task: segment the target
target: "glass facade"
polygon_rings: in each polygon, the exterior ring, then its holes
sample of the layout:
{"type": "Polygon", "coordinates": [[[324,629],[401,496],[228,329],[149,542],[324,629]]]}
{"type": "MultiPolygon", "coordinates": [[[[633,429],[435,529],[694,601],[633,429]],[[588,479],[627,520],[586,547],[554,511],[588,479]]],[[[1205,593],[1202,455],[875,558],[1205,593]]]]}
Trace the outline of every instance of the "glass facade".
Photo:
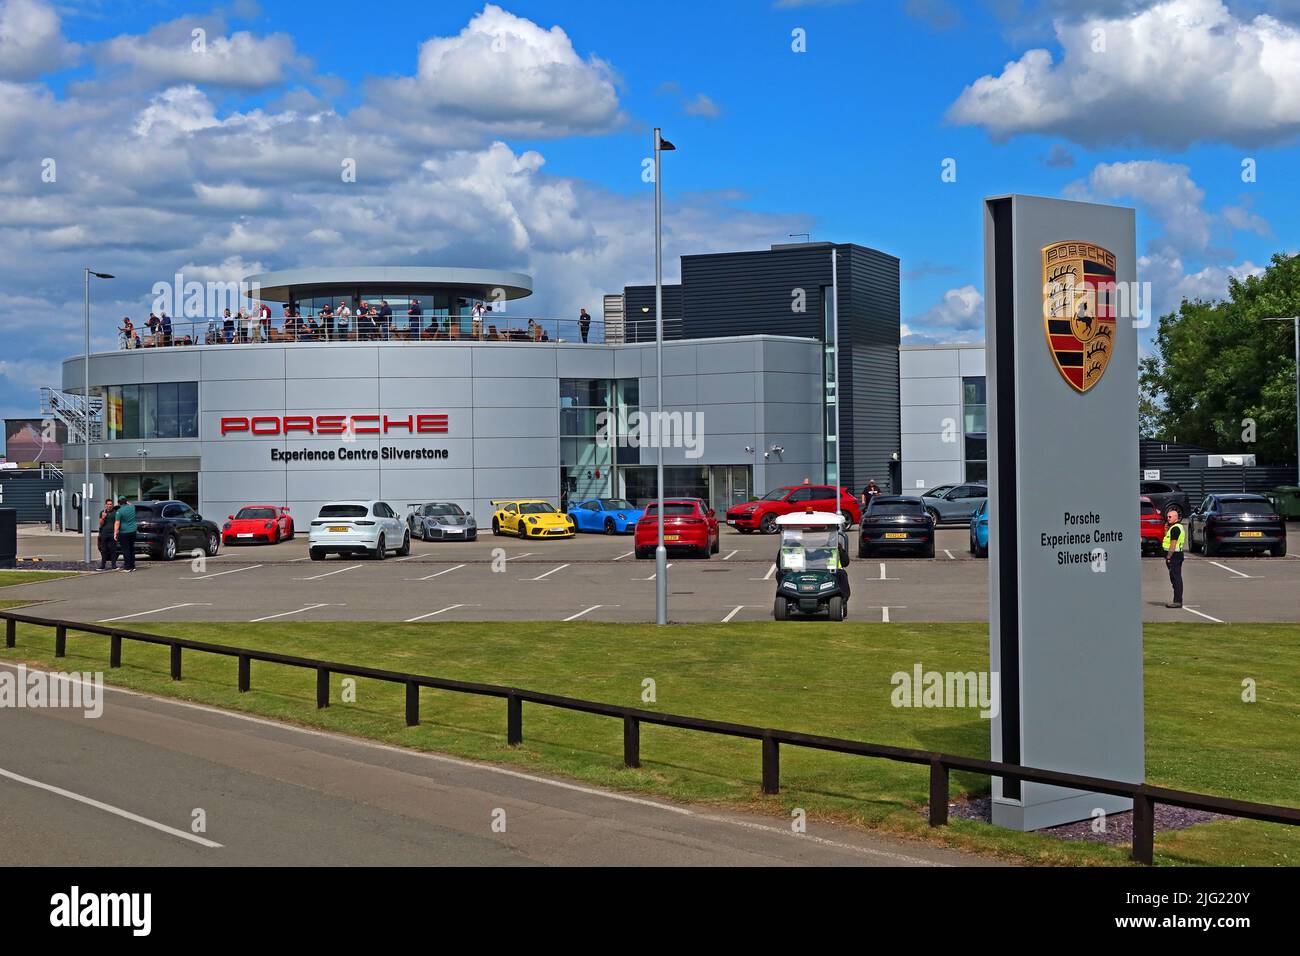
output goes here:
{"type": "Polygon", "coordinates": [[[115,499],[124,495],[131,500],[177,500],[185,503],[194,509],[198,510],[198,473],[147,473],[135,475],[110,475],[111,495],[115,499]]]}
{"type": "Polygon", "coordinates": [[[639,461],[639,450],[628,443],[630,423],[639,406],[639,379],[561,379],[560,384],[561,486],[562,503],[595,497],[626,496],[618,466],[639,461]]]}
{"type": "Polygon", "coordinates": [[[966,481],[987,480],[987,407],[986,380],[984,376],[972,376],[962,378],[963,410],[964,472],[966,481]]]}
{"type": "Polygon", "coordinates": [[[150,384],[111,386],[104,387],[106,436],[107,440],[118,440],[166,438],[196,438],[198,434],[198,386],[194,381],[150,384]]]}

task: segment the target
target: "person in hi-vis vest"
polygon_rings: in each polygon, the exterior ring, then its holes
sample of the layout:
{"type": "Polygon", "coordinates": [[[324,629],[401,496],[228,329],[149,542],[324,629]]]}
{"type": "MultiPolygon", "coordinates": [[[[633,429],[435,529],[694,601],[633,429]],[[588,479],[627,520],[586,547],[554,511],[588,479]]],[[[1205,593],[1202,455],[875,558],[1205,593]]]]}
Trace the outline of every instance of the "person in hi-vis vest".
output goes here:
{"type": "Polygon", "coordinates": [[[1183,588],[1182,569],[1184,558],[1185,530],[1180,521],[1180,513],[1171,507],[1166,513],[1166,529],[1162,544],[1166,557],[1166,562],[1173,591],[1173,601],[1165,605],[1168,608],[1182,608],[1183,588]]]}

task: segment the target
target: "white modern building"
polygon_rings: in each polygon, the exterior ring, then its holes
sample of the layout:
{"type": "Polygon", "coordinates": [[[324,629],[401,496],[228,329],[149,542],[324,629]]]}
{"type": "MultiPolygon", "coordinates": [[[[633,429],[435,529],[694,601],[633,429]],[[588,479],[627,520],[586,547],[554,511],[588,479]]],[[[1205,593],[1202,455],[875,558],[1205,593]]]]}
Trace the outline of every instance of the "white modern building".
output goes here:
{"type": "Polygon", "coordinates": [[[900,346],[900,371],[902,494],[912,494],[938,485],[987,480],[987,410],[985,354],[984,343],[900,346]]]}

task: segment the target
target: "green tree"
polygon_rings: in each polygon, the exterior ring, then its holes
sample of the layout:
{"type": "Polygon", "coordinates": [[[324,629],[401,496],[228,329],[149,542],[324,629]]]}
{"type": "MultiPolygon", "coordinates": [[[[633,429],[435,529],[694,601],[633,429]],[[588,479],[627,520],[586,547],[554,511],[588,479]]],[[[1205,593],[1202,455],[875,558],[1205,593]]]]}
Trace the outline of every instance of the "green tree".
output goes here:
{"type": "Polygon", "coordinates": [[[1214,302],[1184,300],[1178,311],[1161,316],[1154,342],[1154,353],[1142,361],[1139,384],[1140,421],[1143,436],[1192,443],[1223,452],[1254,453],[1260,465],[1296,460],[1296,395],[1293,326],[1289,323],[1261,321],[1269,317],[1300,316],[1300,257],[1276,254],[1263,275],[1229,280],[1228,299],[1214,302]]]}

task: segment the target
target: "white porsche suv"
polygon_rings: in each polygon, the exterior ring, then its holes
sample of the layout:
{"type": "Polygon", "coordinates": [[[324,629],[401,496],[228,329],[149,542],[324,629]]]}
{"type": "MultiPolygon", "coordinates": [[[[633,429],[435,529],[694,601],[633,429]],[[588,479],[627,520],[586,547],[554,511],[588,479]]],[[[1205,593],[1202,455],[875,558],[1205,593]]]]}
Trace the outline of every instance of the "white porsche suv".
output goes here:
{"type": "Polygon", "coordinates": [[[311,521],[309,532],[309,552],[311,560],[323,560],[330,552],[342,555],[365,553],[381,561],[389,550],[401,557],[410,553],[410,534],[406,524],[385,501],[341,501],[323,504],[316,518],[311,521]]]}

